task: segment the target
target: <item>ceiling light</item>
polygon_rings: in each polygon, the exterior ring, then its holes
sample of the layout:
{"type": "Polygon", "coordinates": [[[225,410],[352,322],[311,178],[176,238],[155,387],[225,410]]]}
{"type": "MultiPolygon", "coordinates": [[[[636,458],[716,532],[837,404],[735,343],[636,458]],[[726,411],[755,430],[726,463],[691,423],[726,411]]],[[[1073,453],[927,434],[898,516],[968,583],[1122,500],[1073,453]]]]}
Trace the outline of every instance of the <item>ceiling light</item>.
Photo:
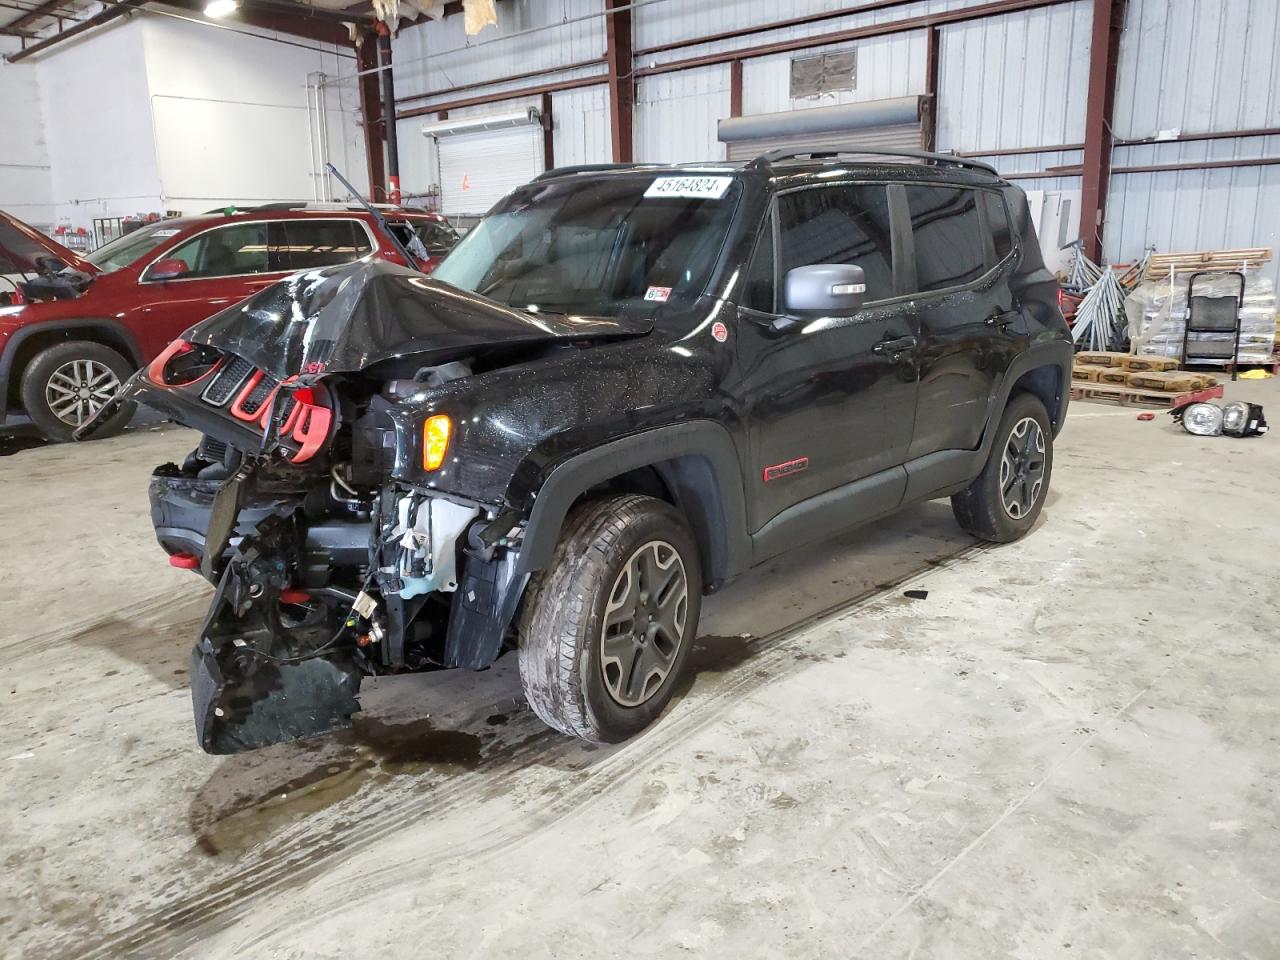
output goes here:
{"type": "Polygon", "coordinates": [[[239,6],[239,0],[209,0],[204,9],[204,15],[211,18],[220,18],[225,17],[235,12],[239,6]]]}

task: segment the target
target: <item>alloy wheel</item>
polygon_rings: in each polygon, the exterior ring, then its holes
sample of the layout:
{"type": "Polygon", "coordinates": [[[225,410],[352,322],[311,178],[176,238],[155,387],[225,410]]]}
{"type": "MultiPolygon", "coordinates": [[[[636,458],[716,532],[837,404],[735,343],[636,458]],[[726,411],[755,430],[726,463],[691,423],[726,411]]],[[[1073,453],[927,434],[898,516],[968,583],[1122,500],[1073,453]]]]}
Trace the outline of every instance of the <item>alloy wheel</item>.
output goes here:
{"type": "Polygon", "coordinates": [[[1007,514],[1014,520],[1022,519],[1035,507],[1043,488],[1046,461],[1044,434],[1039,423],[1033,417],[1024,417],[1015,424],[1007,440],[1000,465],[1000,487],[1002,504],[1007,514]]]}
{"type": "Polygon", "coordinates": [[[606,688],[613,699],[624,707],[638,707],[655,695],[673,668],[683,639],[688,606],[688,584],[683,561],[673,546],[665,541],[646,542],[633,553],[615,579],[604,614],[601,632],[601,668],[606,688]]]}
{"type": "Polygon", "coordinates": [[[45,398],[49,409],[62,421],[71,426],[79,426],[91,419],[121,388],[120,380],[108,366],[98,361],[86,359],[68,361],[55,369],[46,383],[45,398]]]}

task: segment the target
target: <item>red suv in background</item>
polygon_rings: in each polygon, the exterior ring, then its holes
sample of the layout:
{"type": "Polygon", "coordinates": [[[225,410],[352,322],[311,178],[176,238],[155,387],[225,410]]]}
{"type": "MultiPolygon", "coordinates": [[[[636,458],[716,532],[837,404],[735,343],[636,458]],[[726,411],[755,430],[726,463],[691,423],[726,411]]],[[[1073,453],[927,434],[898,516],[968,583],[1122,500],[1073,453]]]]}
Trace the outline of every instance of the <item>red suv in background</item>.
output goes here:
{"type": "MultiPolygon", "coordinates": [[[[0,212],[0,299],[0,360],[0,425],[20,411],[49,439],[64,440],[114,395],[133,372],[148,362],[185,329],[291,273],[371,257],[406,264],[403,256],[375,218],[364,207],[308,204],[274,204],[152,223],[82,256],[0,212]],[[24,283],[42,272],[61,287],[54,293],[48,283],[24,283]]],[[[409,208],[380,207],[381,218],[416,260],[410,265],[429,273],[457,241],[457,235],[442,216],[409,208]]],[[[123,408],[100,436],[120,432],[133,414],[123,408]]]]}

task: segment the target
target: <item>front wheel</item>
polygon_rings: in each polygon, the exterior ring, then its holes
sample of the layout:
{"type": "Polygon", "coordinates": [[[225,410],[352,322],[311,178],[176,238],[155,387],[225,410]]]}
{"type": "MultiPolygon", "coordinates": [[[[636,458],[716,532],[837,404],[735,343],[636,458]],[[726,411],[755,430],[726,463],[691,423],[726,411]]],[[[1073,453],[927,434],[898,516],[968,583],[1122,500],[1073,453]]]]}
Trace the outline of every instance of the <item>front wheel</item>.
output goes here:
{"type": "MultiPolygon", "coordinates": [[[[21,395],[23,406],[31,420],[44,436],[53,441],[70,441],[75,429],[87,422],[121,390],[133,371],[129,362],[117,352],[101,344],[87,341],[71,341],[50,347],[37,354],[26,367],[21,382],[21,395]]],[[[133,415],[135,404],[127,403],[95,434],[95,438],[111,436],[123,430],[133,415]]]]}
{"type": "Polygon", "coordinates": [[[569,514],[561,540],[548,567],[533,579],[522,606],[519,628],[519,668],[527,701],[543,721],[559,731],[593,742],[621,742],[648,726],[667,705],[683,670],[697,628],[702,582],[698,551],[684,518],[670,505],[650,497],[626,495],[584,503],[569,514]]]}
{"type": "Polygon", "coordinates": [[[1046,410],[1038,398],[1028,393],[1018,393],[1011,399],[998,426],[991,452],[983,471],[966,490],[952,497],[953,511],[961,527],[978,538],[993,542],[1011,542],[1024,536],[1034,524],[1042,508],[1049,486],[1053,463],[1052,430],[1046,410]]]}

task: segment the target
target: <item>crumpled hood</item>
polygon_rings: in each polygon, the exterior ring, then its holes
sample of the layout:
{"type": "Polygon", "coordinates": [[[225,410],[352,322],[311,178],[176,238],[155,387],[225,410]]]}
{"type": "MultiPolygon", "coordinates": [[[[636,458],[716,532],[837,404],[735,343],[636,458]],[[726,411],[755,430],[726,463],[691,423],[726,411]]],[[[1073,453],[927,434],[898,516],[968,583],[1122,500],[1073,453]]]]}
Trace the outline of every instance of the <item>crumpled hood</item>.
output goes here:
{"type": "Polygon", "coordinates": [[[653,326],[648,319],[609,319],[533,314],[512,309],[385,261],[370,260],[301,273],[277,282],[237,305],[220,312],[191,328],[182,339],[237,354],[281,381],[297,375],[303,382],[333,373],[356,372],[387,359],[420,354],[424,364],[456,356],[472,348],[565,339],[611,339],[645,335],[653,326]]]}

